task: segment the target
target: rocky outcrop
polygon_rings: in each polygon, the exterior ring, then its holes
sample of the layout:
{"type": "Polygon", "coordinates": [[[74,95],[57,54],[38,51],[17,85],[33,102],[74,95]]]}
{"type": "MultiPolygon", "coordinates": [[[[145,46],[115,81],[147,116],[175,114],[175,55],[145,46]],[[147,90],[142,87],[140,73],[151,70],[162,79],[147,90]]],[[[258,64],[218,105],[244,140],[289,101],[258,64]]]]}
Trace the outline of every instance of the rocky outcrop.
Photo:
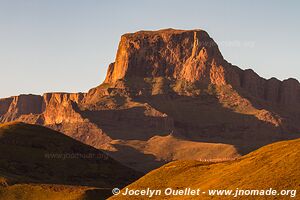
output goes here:
{"type": "Polygon", "coordinates": [[[143,31],[131,34],[124,34],[121,38],[115,62],[109,66],[109,68],[105,82],[108,83],[113,83],[120,79],[126,79],[132,77],[162,77],[184,79],[190,81],[209,80],[211,77],[214,82],[214,76],[210,77],[210,70],[215,71],[219,61],[222,61],[222,56],[219,51],[216,43],[209,36],[205,31],[201,30],[185,31],[181,30],[165,29],[167,30],[155,31],[143,31]]]}
{"type": "Polygon", "coordinates": [[[60,124],[64,122],[67,123],[76,123],[83,122],[84,120],[76,110],[77,105],[82,101],[84,97],[83,93],[74,94],[60,93],[48,93],[43,95],[44,104],[43,111],[43,116],[44,122],[42,122],[46,125],[51,124],[60,124]]]}
{"type": "Polygon", "coordinates": [[[23,95],[11,97],[10,98],[0,99],[0,107],[1,121],[5,122],[17,120],[20,116],[25,115],[43,115],[43,123],[48,124],[56,123],[60,123],[63,121],[69,121],[76,117],[74,112],[70,111],[75,109],[73,109],[72,105],[77,104],[84,98],[84,94],[80,93],[68,94],[70,93],[47,93],[42,96],[38,95],[23,95]]]}
{"type": "Polygon", "coordinates": [[[35,95],[19,95],[21,96],[16,96],[0,100],[0,118],[2,122],[7,122],[16,120],[16,119],[22,115],[26,115],[30,114],[32,115],[41,113],[43,109],[43,100],[41,96],[35,95]]]}
{"type": "Polygon", "coordinates": [[[239,69],[239,73],[238,75],[240,81],[237,81],[236,84],[240,89],[244,90],[256,98],[258,98],[268,102],[269,103],[274,106],[279,106],[284,109],[291,111],[300,111],[300,84],[297,80],[292,78],[282,81],[275,78],[265,79],[256,74],[253,70],[249,69],[244,71],[239,69]]]}
{"type": "Polygon", "coordinates": [[[269,102],[274,105],[280,105],[284,107],[295,108],[300,106],[300,85],[297,80],[291,79],[280,81],[274,78],[267,80],[259,76],[252,70],[242,70],[237,67],[233,66],[224,59],[219,50],[217,45],[211,37],[203,30],[181,30],[168,29],[157,31],[143,31],[122,35],[115,61],[109,66],[106,78],[104,82],[113,84],[120,80],[125,80],[136,79],[137,77],[146,78],[150,78],[163,77],[175,80],[185,80],[189,82],[196,82],[206,84],[224,85],[229,84],[238,89],[244,90],[255,97],[269,102]]]}

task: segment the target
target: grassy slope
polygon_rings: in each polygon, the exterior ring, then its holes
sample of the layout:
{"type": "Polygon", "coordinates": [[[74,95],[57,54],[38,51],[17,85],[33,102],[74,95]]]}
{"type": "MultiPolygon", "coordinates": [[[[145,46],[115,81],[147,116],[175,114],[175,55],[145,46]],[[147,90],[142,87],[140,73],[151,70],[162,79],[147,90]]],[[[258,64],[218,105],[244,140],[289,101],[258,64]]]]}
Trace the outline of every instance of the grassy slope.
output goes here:
{"type": "Polygon", "coordinates": [[[118,155],[113,155],[116,159],[123,163],[126,163],[135,169],[139,171],[144,171],[148,172],[156,168],[160,167],[164,163],[176,160],[226,160],[233,159],[240,156],[236,149],[233,145],[217,143],[195,142],[177,138],[171,135],[167,136],[155,136],[147,141],[131,140],[123,141],[119,140],[114,143],[123,147],[131,147],[139,152],[142,152],[143,154],[138,155],[133,155],[125,151],[119,152],[118,155]],[[153,156],[155,159],[155,161],[162,161],[160,162],[154,162],[150,160],[145,159],[144,154],[153,156]],[[136,162],[132,161],[132,157],[136,157],[136,162]]]}
{"type": "Polygon", "coordinates": [[[0,199],[92,199],[93,193],[97,193],[100,200],[103,193],[112,189],[101,190],[95,188],[111,188],[127,184],[136,178],[138,174],[134,171],[122,165],[108,157],[100,151],[91,147],[74,140],[58,132],[39,126],[30,125],[21,123],[11,123],[0,125],[0,199]],[[77,153],[84,155],[94,155],[94,157],[88,158],[74,158],[70,159],[50,158],[45,157],[46,154],[75,154],[77,153]]]}
{"type": "MultiPolygon", "coordinates": [[[[245,189],[267,189],[271,188],[279,190],[284,189],[296,189],[299,191],[300,187],[299,183],[300,177],[300,172],[299,168],[300,164],[300,139],[297,140],[285,141],[272,144],[261,148],[235,161],[231,161],[222,163],[206,164],[195,161],[175,161],[149,173],[137,181],[128,186],[131,189],[141,189],[146,188],[157,189],[161,189],[170,187],[175,188],[184,188],[188,187],[195,188],[201,188],[202,190],[213,189],[231,189],[235,190],[236,188],[245,189]]],[[[209,198],[208,196],[202,195],[201,199],[209,198]]],[[[276,198],[283,199],[282,196],[276,198]]],[[[178,199],[183,199],[183,197],[178,197],[178,199]]],[[[136,199],[142,199],[140,196],[136,199]]],[[[188,199],[190,197],[184,197],[188,199]]],[[[259,199],[257,196],[255,199],[259,199]]],[[[270,197],[269,199],[275,198],[270,197]]]]}

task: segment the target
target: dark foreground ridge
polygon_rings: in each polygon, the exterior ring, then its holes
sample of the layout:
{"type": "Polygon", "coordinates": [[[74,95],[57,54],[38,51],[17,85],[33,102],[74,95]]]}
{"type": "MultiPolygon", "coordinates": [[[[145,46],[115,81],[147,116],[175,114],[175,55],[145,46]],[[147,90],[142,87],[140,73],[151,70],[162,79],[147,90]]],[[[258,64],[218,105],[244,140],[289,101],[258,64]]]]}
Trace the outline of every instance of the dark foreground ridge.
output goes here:
{"type": "Polygon", "coordinates": [[[83,199],[94,193],[100,198],[111,194],[111,189],[119,185],[121,187],[137,179],[141,174],[117,162],[109,157],[99,150],[81,143],[63,134],[44,127],[19,123],[9,123],[0,126],[0,199],[50,199],[55,197],[55,199],[63,199],[64,196],[70,195],[70,199],[83,199]]]}

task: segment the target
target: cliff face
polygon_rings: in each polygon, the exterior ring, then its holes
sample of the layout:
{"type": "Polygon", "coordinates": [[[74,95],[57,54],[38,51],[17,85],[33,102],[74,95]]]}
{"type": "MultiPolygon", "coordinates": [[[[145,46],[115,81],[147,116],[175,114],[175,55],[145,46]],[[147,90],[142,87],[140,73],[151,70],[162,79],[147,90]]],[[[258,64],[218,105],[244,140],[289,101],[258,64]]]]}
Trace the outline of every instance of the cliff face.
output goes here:
{"type": "Polygon", "coordinates": [[[238,69],[238,76],[240,81],[237,82],[237,86],[248,92],[255,97],[256,97],[269,102],[273,105],[281,106],[283,109],[287,109],[295,111],[295,110],[300,111],[299,106],[300,108],[300,83],[295,79],[291,78],[283,81],[273,78],[267,80],[262,78],[253,71],[249,69],[245,71],[238,69]]]}
{"type": "Polygon", "coordinates": [[[206,81],[217,82],[217,75],[213,75],[215,73],[223,73],[217,69],[219,62],[223,59],[218,49],[217,45],[204,30],[185,31],[169,29],[167,30],[155,31],[143,31],[131,34],[124,34],[121,38],[115,62],[109,66],[108,74],[105,80],[106,83],[112,83],[120,79],[126,79],[132,77],[162,77],[178,79],[183,79],[194,82],[195,81],[206,81]]]}
{"type": "Polygon", "coordinates": [[[37,95],[23,95],[2,99],[0,101],[0,121],[2,122],[19,121],[34,124],[42,125],[64,133],[65,134],[92,146],[99,148],[103,144],[107,143],[110,139],[109,137],[103,134],[102,130],[87,119],[83,117],[78,107],[81,103],[86,95],[85,93],[46,93],[41,96],[37,95]]]}
{"type": "Polygon", "coordinates": [[[0,99],[0,118],[2,122],[6,122],[15,120],[19,117],[23,115],[27,115],[31,114],[32,115],[41,113],[43,109],[43,100],[41,96],[35,95],[19,95],[21,96],[16,96],[4,99],[0,99]]]}
{"type": "Polygon", "coordinates": [[[84,95],[80,93],[76,94],[60,93],[47,93],[42,96],[36,95],[23,95],[2,99],[0,100],[1,110],[0,109],[1,118],[0,118],[2,122],[7,122],[16,120],[20,117],[25,115],[29,115],[39,117],[43,114],[42,120],[40,123],[50,124],[55,123],[61,123],[62,121],[66,121],[71,120],[72,117],[75,117],[74,113],[69,112],[73,110],[72,105],[74,103],[79,103],[83,99],[84,95]]]}
{"type": "Polygon", "coordinates": [[[76,94],[50,93],[48,93],[43,95],[43,114],[44,124],[60,124],[64,122],[65,123],[77,123],[82,122],[84,121],[80,115],[75,111],[77,104],[79,104],[82,100],[84,98],[84,94],[80,93],[76,94]]]}
{"type": "Polygon", "coordinates": [[[161,165],[170,160],[185,159],[199,159],[224,159],[224,152],[230,151],[230,157],[241,155],[274,141],[299,137],[300,129],[300,83],[294,79],[280,81],[274,78],[267,80],[259,76],[252,70],[243,70],[227,62],[220,53],[217,45],[209,35],[203,30],[179,30],[167,29],[158,31],[144,31],[122,35],[115,62],[109,65],[104,83],[86,93],[47,93],[42,96],[34,95],[23,95],[4,99],[0,99],[0,122],[5,122],[17,120],[29,123],[43,125],[62,132],[82,142],[106,151],[109,155],[127,165],[139,170],[150,170],[161,165]],[[161,144],[164,148],[157,148],[156,144],[161,144]],[[201,153],[194,154],[197,148],[201,153]],[[222,143],[221,147],[215,143],[222,143]]]}
{"type": "Polygon", "coordinates": [[[177,80],[184,80],[190,82],[196,82],[208,85],[209,84],[224,85],[229,84],[237,89],[241,88],[255,97],[271,102],[273,104],[277,104],[292,108],[300,107],[300,85],[297,80],[291,79],[280,81],[274,78],[267,80],[260,77],[252,70],[242,70],[230,64],[224,59],[219,50],[217,45],[211,37],[203,30],[193,30],[189,31],[179,30],[168,29],[157,31],[142,31],[135,33],[122,35],[115,62],[110,65],[108,71],[105,83],[114,83],[119,80],[128,80],[139,77],[144,78],[149,78],[162,77],[177,80]]]}

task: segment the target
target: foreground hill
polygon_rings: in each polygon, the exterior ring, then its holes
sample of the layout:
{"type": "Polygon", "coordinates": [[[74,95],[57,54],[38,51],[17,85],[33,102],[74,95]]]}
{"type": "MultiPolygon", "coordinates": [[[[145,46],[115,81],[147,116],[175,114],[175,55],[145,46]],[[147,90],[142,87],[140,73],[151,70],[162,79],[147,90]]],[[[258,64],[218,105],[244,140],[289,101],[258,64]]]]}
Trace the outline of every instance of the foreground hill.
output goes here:
{"type": "Polygon", "coordinates": [[[141,31],[134,33],[124,34],[121,38],[115,61],[109,65],[105,81],[100,85],[90,90],[86,93],[47,93],[43,95],[22,95],[8,98],[0,99],[0,122],[7,122],[15,120],[29,123],[42,125],[61,132],[84,143],[99,149],[105,150],[108,155],[128,166],[137,170],[146,172],[162,165],[169,161],[190,159],[203,160],[225,160],[232,159],[250,152],[272,142],[300,137],[300,83],[294,79],[289,79],[281,81],[275,78],[267,79],[262,78],[252,70],[243,70],[226,61],[223,57],[215,41],[203,30],[182,30],[166,29],[156,31],[141,31]],[[158,143],[164,148],[156,148],[158,143]]]}
{"type": "Polygon", "coordinates": [[[102,152],[94,148],[81,143],[65,135],[47,128],[39,126],[20,123],[9,123],[0,126],[0,199],[74,199],[84,197],[88,198],[95,193],[100,198],[111,193],[111,188],[128,184],[137,178],[140,174],[122,165],[109,157],[102,152]]]}
{"type": "MultiPolygon", "coordinates": [[[[206,163],[194,161],[178,161],[172,162],[160,168],[149,173],[137,181],[128,186],[129,189],[160,189],[171,188],[178,189],[191,188],[195,189],[199,188],[206,192],[210,189],[219,189],[235,190],[236,188],[243,189],[256,189],[260,190],[265,189],[288,190],[300,190],[299,182],[300,178],[300,139],[295,140],[279,142],[265,146],[257,150],[234,161],[219,163],[206,163]]],[[[276,195],[274,196],[255,196],[237,197],[245,199],[291,199],[289,195],[286,196],[276,195]]],[[[213,198],[206,193],[196,197],[199,199],[208,199],[213,198]]],[[[191,199],[191,196],[173,196],[172,199],[191,199]]],[[[128,199],[148,199],[141,196],[132,196],[128,199]]],[[[127,199],[125,196],[119,195],[111,199],[127,199]]],[[[231,199],[223,197],[214,196],[215,199],[231,199]]],[[[162,196],[154,196],[153,199],[162,199],[162,196]]],[[[297,196],[292,199],[298,199],[297,196]]]]}

